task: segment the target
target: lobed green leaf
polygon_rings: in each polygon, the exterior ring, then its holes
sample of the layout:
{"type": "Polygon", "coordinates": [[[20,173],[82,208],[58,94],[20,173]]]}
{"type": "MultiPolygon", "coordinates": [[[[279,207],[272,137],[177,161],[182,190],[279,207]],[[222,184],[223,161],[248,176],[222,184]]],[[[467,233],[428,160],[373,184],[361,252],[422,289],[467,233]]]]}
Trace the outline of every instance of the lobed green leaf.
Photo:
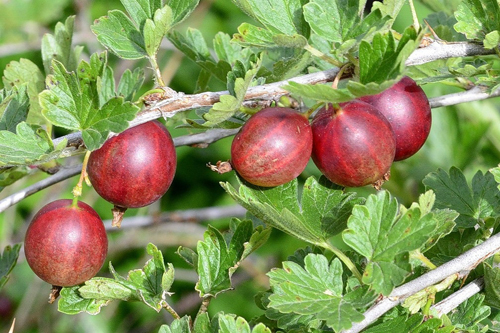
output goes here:
{"type": "Polygon", "coordinates": [[[347,223],[348,228],[343,233],[343,240],[356,251],[367,258],[368,262],[363,275],[363,282],[370,284],[378,292],[387,295],[391,292],[393,288],[404,281],[405,276],[409,274],[408,252],[422,247],[435,233],[437,226],[437,222],[432,213],[422,213],[419,207],[413,206],[399,215],[397,200],[387,192],[382,191],[375,195],[370,195],[364,205],[355,205],[347,223]]]}
{"type": "Polygon", "coordinates": [[[111,301],[107,300],[87,299],[82,297],[78,291],[80,286],[75,286],[71,287],[63,287],[60,293],[60,297],[58,303],[58,311],[65,314],[74,315],[83,312],[93,315],[99,314],[102,307],[107,305],[111,301]]]}
{"type": "Polygon", "coordinates": [[[91,28],[94,34],[96,35],[99,42],[118,56],[124,59],[139,59],[148,56],[143,35],[134,24],[129,17],[125,15],[122,11],[116,10],[111,10],[106,17],[102,17],[95,21],[91,28]]]}
{"type": "Polygon", "coordinates": [[[54,59],[60,62],[71,71],[76,70],[77,66],[83,47],[72,47],[73,34],[74,30],[74,22],[75,16],[69,16],[64,23],[58,22],[56,25],[54,35],[46,33],[42,39],[41,47],[42,57],[44,68],[46,74],[52,73],[52,63],[54,59]]]}
{"type": "Polygon", "coordinates": [[[65,146],[67,141],[63,140],[56,148],[45,130],[38,126],[30,125],[24,122],[17,124],[15,133],[5,130],[0,131],[0,150],[2,153],[0,156],[0,166],[19,166],[33,164],[39,164],[57,157],[65,146]]]}
{"type": "MultiPolygon", "coordinates": [[[[122,97],[111,97],[114,93],[102,88],[107,86],[105,78],[106,60],[105,55],[98,56],[94,54],[91,58],[90,63],[82,62],[79,67],[78,75],[73,72],[67,72],[65,68],[61,63],[54,61],[54,74],[47,78],[48,89],[40,93],[40,101],[43,115],[54,124],[72,130],[80,130],[85,144],[90,151],[94,150],[100,147],[107,138],[110,132],[119,133],[128,128],[128,122],[134,118],[139,109],[136,105],[124,101],[122,97]]],[[[112,77],[107,81],[114,83],[112,77]]]]}
{"type": "Polygon", "coordinates": [[[457,21],[454,27],[456,31],[464,34],[469,39],[482,41],[486,40],[485,47],[495,47],[499,44],[492,44],[493,40],[491,33],[498,35],[500,28],[500,7],[497,0],[465,0],[459,4],[455,14],[457,21]]]}
{"type": "Polygon", "coordinates": [[[247,185],[241,182],[238,191],[228,183],[221,183],[222,186],[231,197],[255,216],[263,221],[268,225],[281,230],[297,238],[322,247],[328,247],[327,240],[345,227],[348,216],[354,205],[361,202],[361,199],[357,199],[352,193],[346,194],[337,186],[328,181],[323,176],[318,182],[313,176],[306,180],[302,193],[302,202],[298,202],[298,187],[296,179],[288,183],[276,187],[268,188],[247,185]]]}
{"type": "MultiPolygon", "coordinates": [[[[38,66],[28,59],[21,58],[19,61],[11,61],[6,67],[3,73],[3,82],[4,86],[20,89],[23,85],[27,84],[27,93],[29,97],[29,112],[26,121],[32,124],[42,124],[46,122],[46,120],[41,114],[41,107],[38,98],[38,94],[45,89],[45,78],[38,66]]],[[[2,106],[0,106],[0,115],[2,112],[2,106]]]]}
{"type": "Polygon", "coordinates": [[[473,176],[471,188],[468,184],[462,172],[457,167],[451,167],[448,173],[441,169],[426,176],[423,181],[425,186],[432,189],[436,194],[436,208],[445,209],[451,209],[456,211],[461,214],[456,221],[458,227],[465,228],[473,228],[478,222],[481,226],[483,220],[492,217],[498,217],[500,214],[499,206],[500,202],[500,195],[493,174],[489,173],[483,174],[480,170],[473,176]]]}
{"type": "Polygon", "coordinates": [[[196,285],[196,289],[200,292],[200,297],[216,296],[217,294],[231,289],[231,278],[234,272],[238,267],[240,262],[244,259],[252,252],[263,244],[268,239],[271,230],[260,227],[254,229],[251,221],[247,220],[241,221],[233,220],[232,225],[232,232],[225,237],[216,229],[210,226],[204,235],[204,241],[200,241],[197,246],[197,253],[196,268],[200,279],[196,285]]]}
{"type": "MultiPolygon", "coordinates": [[[[327,259],[322,255],[308,254],[305,259],[304,268],[293,262],[283,262],[283,269],[274,269],[268,273],[273,294],[269,296],[269,306],[283,313],[295,313],[305,315],[314,314],[317,319],[325,320],[328,326],[337,331],[350,328],[352,323],[361,321],[364,317],[350,301],[367,294],[367,288],[356,290],[343,295],[342,264],[337,257],[329,265],[327,259]]],[[[366,298],[368,302],[364,306],[374,301],[376,297],[373,292],[368,292],[370,296],[366,298]]]]}
{"type": "Polygon", "coordinates": [[[166,268],[161,251],[160,252],[154,244],[148,244],[147,249],[147,253],[153,257],[145,263],[143,268],[130,271],[127,278],[118,275],[110,262],[109,267],[114,279],[110,278],[95,277],[85,282],[84,286],[79,286],[68,288],[63,288],[59,305],[59,311],[70,314],[75,314],[81,312],[87,312],[93,314],[99,313],[101,307],[106,305],[112,300],[135,301],[141,301],[151,308],[158,312],[167,305],[166,298],[168,294],[174,278],[174,269],[172,265],[168,263],[168,269],[166,268]]]}

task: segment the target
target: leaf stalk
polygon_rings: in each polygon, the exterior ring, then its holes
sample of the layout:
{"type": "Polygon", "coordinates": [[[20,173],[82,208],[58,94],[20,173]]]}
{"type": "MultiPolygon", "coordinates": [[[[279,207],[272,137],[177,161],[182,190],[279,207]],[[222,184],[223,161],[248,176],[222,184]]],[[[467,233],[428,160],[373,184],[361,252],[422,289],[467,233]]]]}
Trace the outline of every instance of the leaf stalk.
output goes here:
{"type": "Polygon", "coordinates": [[[350,258],[339,249],[330,243],[326,243],[324,247],[333,252],[345,265],[353,274],[359,281],[360,283],[364,283],[362,281],[362,275],[357,268],[350,258]]]}

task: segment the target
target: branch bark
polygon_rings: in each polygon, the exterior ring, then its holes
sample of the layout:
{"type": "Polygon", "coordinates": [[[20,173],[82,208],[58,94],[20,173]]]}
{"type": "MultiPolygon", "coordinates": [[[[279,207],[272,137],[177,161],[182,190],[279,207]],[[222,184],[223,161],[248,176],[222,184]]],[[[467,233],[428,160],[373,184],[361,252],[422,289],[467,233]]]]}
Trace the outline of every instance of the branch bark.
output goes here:
{"type": "Polygon", "coordinates": [[[440,317],[450,312],[471,297],[476,294],[480,292],[484,286],[484,278],[483,277],[476,279],[446,298],[432,306],[431,307],[431,313],[436,313],[440,317]]]}
{"type": "MultiPolygon", "coordinates": [[[[201,106],[210,106],[219,101],[221,96],[230,92],[220,91],[189,95],[178,93],[168,99],[160,101],[146,108],[130,123],[132,127],[160,117],[172,117],[177,113],[201,106]]],[[[408,66],[419,64],[442,58],[457,56],[467,56],[489,54],[487,50],[475,44],[463,43],[445,44],[436,42],[425,48],[417,49],[410,57],[407,62],[408,66]]],[[[245,98],[247,105],[253,103],[257,100],[273,100],[289,93],[280,87],[290,81],[311,84],[333,81],[339,69],[331,69],[326,71],[305,75],[288,80],[249,88],[245,98]]],[[[452,105],[500,96],[500,89],[490,94],[485,93],[480,87],[475,87],[467,91],[431,98],[429,102],[432,108],[452,105]]],[[[193,146],[197,145],[202,147],[237,133],[238,129],[211,129],[204,132],[174,138],[175,146],[189,145],[193,146]]],[[[19,193],[14,194],[7,198],[0,200],[0,212],[15,204],[29,195],[63,180],[75,175],[74,171],[61,174],[57,177],[53,176],[47,178],[47,183],[40,182],[19,193]]],[[[79,131],[53,140],[56,145],[64,139],[68,139],[68,146],[60,157],[66,157],[82,153],[83,142],[79,131]]]]}
{"type": "MultiPolygon", "coordinates": [[[[180,112],[204,106],[211,106],[220,101],[220,96],[229,94],[228,90],[217,92],[207,92],[196,94],[175,93],[167,98],[153,103],[140,112],[130,124],[131,127],[162,117],[169,118],[180,112]]],[[[422,64],[440,59],[493,54],[492,50],[486,49],[480,45],[466,42],[460,43],[445,43],[436,41],[426,47],[415,50],[406,61],[406,66],[412,66],[422,64]]],[[[281,87],[291,81],[306,84],[315,84],[333,81],[338,72],[338,67],[324,71],[305,75],[286,80],[249,88],[245,97],[244,106],[251,106],[263,101],[272,101],[290,93],[281,87]]],[[[499,96],[500,90],[495,92],[491,96],[483,92],[477,87],[468,91],[440,97],[430,101],[432,107],[451,105],[499,96]]],[[[235,134],[222,130],[210,130],[200,136],[193,135],[188,141],[192,144],[212,143],[212,136],[218,138],[221,134],[229,136],[235,134]]],[[[68,147],[63,153],[63,157],[76,154],[74,146],[82,145],[81,133],[77,132],[54,140],[55,145],[64,139],[68,139],[68,147]]]]}
{"type": "Polygon", "coordinates": [[[459,278],[463,278],[473,269],[482,262],[500,250],[500,233],[497,233],[481,244],[433,270],[426,273],[409,282],[394,289],[392,293],[375,304],[364,313],[364,320],[354,324],[350,329],[342,331],[344,333],[355,333],[359,332],[371,324],[388,311],[394,307],[400,304],[408,297],[425,288],[435,284],[454,274],[459,274],[459,278]]]}

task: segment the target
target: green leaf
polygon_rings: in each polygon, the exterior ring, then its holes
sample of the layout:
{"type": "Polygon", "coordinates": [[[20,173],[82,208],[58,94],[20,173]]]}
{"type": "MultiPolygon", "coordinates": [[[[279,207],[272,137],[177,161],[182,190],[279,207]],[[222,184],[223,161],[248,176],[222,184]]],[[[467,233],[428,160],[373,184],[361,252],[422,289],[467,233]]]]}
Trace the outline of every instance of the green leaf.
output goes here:
{"type": "Polygon", "coordinates": [[[218,332],[221,333],[271,333],[271,330],[261,323],[258,324],[251,329],[250,330],[250,326],[245,319],[241,317],[237,317],[231,314],[223,314],[218,317],[219,328],[218,332]]]}
{"type": "MultiPolygon", "coordinates": [[[[27,91],[29,98],[29,111],[27,121],[28,123],[37,124],[42,124],[47,121],[41,114],[41,108],[38,99],[38,94],[45,89],[44,76],[38,67],[30,60],[21,58],[19,61],[11,61],[6,67],[3,73],[3,82],[5,87],[17,87],[19,90],[22,85],[27,84],[27,91]]],[[[2,113],[0,105],[0,114],[2,113]]]]}
{"type": "Polygon", "coordinates": [[[347,223],[348,228],[343,233],[343,240],[357,252],[367,258],[368,262],[363,275],[363,282],[371,285],[374,290],[388,296],[394,287],[402,283],[408,273],[408,258],[406,254],[410,251],[418,249],[426,243],[435,232],[437,222],[434,218],[432,213],[423,214],[418,206],[413,206],[402,214],[398,214],[398,204],[396,199],[391,197],[389,193],[384,190],[375,195],[370,195],[364,205],[356,205],[347,223]]]}
{"type": "Polygon", "coordinates": [[[106,300],[110,300],[136,301],[140,299],[137,297],[135,289],[129,287],[120,282],[113,279],[101,277],[95,277],[90,280],[86,281],[84,286],[80,287],[78,291],[83,297],[87,299],[106,300]]]}
{"type": "Polygon", "coordinates": [[[193,332],[196,333],[201,333],[210,332],[210,328],[211,324],[210,319],[208,313],[204,312],[205,313],[198,313],[196,316],[193,326],[193,332]]]}
{"type": "Polygon", "coordinates": [[[396,18],[406,1],[404,0],[386,0],[383,2],[374,2],[372,7],[372,11],[376,10],[380,10],[383,16],[389,16],[393,18],[396,18]]]}
{"type": "Polygon", "coordinates": [[[239,45],[231,41],[231,37],[226,33],[222,32],[218,32],[215,36],[213,43],[215,53],[218,59],[226,62],[231,65],[233,65],[239,60],[243,60],[241,53],[248,52],[248,49],[244,49],[239,45]]]}
{"type": "Polygon", "coordinates": [[[170,29],[173,24],[173,14],[171,8],[166,6],[161,9],[159,9],[155,12],[153,20],[147,19],[143,30],[146,51],[151,58],[155,57],[160,45],[163,38],[170,29]]]}
{"type": "Polygon", "coordinates": [[[356,308],[366,306],[375,300],[376,296],[373,292],[367,292],[367,288],[361,288],[343,295],[342,264],[337,257],[329,265],[327,259],[322,255],[308,254],[305,259],[305,266],[303,267],[293,262],[283,262],[283,269],[274,269],[268,273],[273,294],[269,296],[270,302],[269,306],[283,313],[295,313],[305,315],[314,314],[318,319],[326,321],[327,325],[337,331],[350,328],[352,323],[361,321],[364,317],[356,308]],[[368,302],[362,306],[359,304],[353,305],[353,301],[365,293],[369,293],[368,302]]]}
{"type": "Polygon", "coordinates": [[[173,14],[173,25],[181,22],[189,16],[194,10],[197,6],[200,0],[167,0],[166,3],[172,10],[173,14]]]}
{"type": "Polygon", "coordinates": [[[147,20],[152,18],[156,11],[161,8],[162,4],[162,0],[121,0],[122,5],[124,6],[127,12],[138,27],[142,30],[144,25],[147,20]]]}
{"type": "Polygon", "coordinates": [[[293,81],[289,81],[288,84],[283,85],[282,88],[299,97],[310,99],[320,102],[329,103],[340,103],[349,101],[354,99],[355,97],[349,90],[345,89],[333,89],[330,85],[322,84],[317,84],[313,85],[307,84],[301,84],[293,81]]]}
{"type": "Polygon", "coordinates": [[[6,187],[10,185],[29,174],[30,168],[25,166],[21,166],[23,167],[13,167],[4,169],[0,169],[0,191],[1,191],[6,187]]]}
{"type": "Polygon", "coordinates": [[[306,67],[311,63],[312,57],[310,53],[302,51],[296,56],[287,59],[279,60],[273,64],[273,69],[269,79],[266,79],[266,81],[271,82],[275,82],[284,80],[292,78],[297,76],[301,74],[306,67]]]}
{"type": "Polygon", "coordinates": [[[3,253],[4,254],[0,253],[0,291],[2,288],[9,279],[9,275],[16,264],[18,259],[20,248],[21,250],[21,243],[10,246],[5,246],[3,253]]]}
{"type": "Polygon", "coordinates": [[[497,48],[500,43],[500,32],[497,30],[494,31],[487,34],[486,35],[483,42],[485,48],[490,49],[497,48]]]}
{"type": "Polygon", "coordinates": [[[210,226],[204,235],[204,241],[198,242],[197,249],[198,254],[197,261],[197,270],[199,278],[196,288],[200,293],[200,297],[215,297],[217,294],[231,289],[231,277],[241,261],[266,241],[270,234],[270,228],[265,229],[258,227],[254,230],[251,220],[245,220],[240,222],[236,220],[232,222],[236,225],[228,241],[217,229],[210,226]]]}
{"type": "Polygon", "coordinates": [[[66,145],[66,140],[64,140],[55,148],[52,142],[46,131],[40,127],[35,125],[29,125],[24,122],[20,122],[16,127],[16,134],[6,130],[0,131],[0,150],[2,153],[0,156],[0,166],[12,166],[36,164],[55,158],[59,155],[61,151],[66,145]]]}
{"type": "Polygon", "coordinates": [[[185,36],[176,31],[171,31],[168,36],[169,40],[182,52],[206,71],[210,73],[223,82],[226,82],[228,72],[231,71],[231,65],[225,60],[216,61],[211,55],[205,40],[199,30],[191,28],[188,28],[185,36]]]}
{"type": "Polygon", "coordinates": [[[234,86],[234,95],[224,95],[220,96],[220,102],[215,103],[208,113],[203,116],[206,121],[203,125],[207,127],[214,127],[232,117],[235,113],[239,111],[241,107],[248,88],[254,83],[253,81],[259,70],[262,63],[262,58],[259,58],[250,70],[246,71],[244,78],[239,77],[235,79],[234,86]]]}
{"type": "Polygon", "coordinates": [[[465,36],[457,32],[454,28],[454,26],[457,22],[456,18],[452,15],[448,15],[442,11],[429,14],[424,20],[432,27],[436,34],[442,40],[451,42],[456,41],[464,41],[466,40],[465,36]]]}
{"type": "Polygon", "coordinates": [[[332,42],[342,42],[348,31],[343,31],[343,27],[349,27],[352,23],[355,17],[358,17],[358,8],[357,1],[343,1],[341,5],[345,5],[341,8],[337,1],[328,1],[312,0],[303,7],[305,20],[310,24],[312,30],[318,35],[332,42]],[[353,18],[350,20],[342,20],[347,17],[353,18]]]}
{"type": "Polygon", "coordinates": [[[247,23],[242,23],[238,28],[238,33],[233,36],[233,40],[238,43],[244,46],[253,46],[267,48],[271,48],[276,47],[273,40],[274,33],[264,28],[260,27],[247,23]]]}
{"type": "Polygon", "coordinates": [[[196,252],[189,248],[184,247],[180,246],[177,251],[176,253],[187,263],[191,266],[196,268],[198,266],[197,261],[198,263],[198,256],[196,252]]]}
{"type": "Polygon", "coordinates": [[[456,328],[462,329],[473,328],[480,322],[486,318],[491,314],[491,308],[483,304],[485,297],[483,294],[476,294],[459,305],[457,309],[450,314],[449,318],[456,328]]]}
{"type": "Polygon", "coordinates": [[[62,313],[73,315],[83,312],[93,315],[100,313],[101,308],[109,303],[109,300],[105,300],[87,299],[83,298],[78,291],[81,286],[74,286],[72,287],[65,287],[61,290],[59,299],[58,304],[58,311],[62,313]]]}
{"type": "Polygon", "coordinates": [[[361,200],[355,198],[354,194],[350,193],[346,194],[338,187],[332,184],[323,177],[318,182],[313,176],[306,180],[302,194],[302,202],[298,203],[298,188],[296,179],[288,183],[272,188],[266,188],[246,185],[241,182],[238,191],[228,183],[221,183],[222,186],[231,197],[245,208],[252,214],[263,221],[268,225],[281,230],[293,236],[313,244],[325,247],[328,239],[345,227],[348,216],[353,206],[361,200]]]}
{"type": "Polygon", "coordinates": [[[168,266],[168,270],[166,269],[162,253],[156,247],[156,246],[150,243],[147,247],[147,251],[152,257],[152,259],[148,260],[142,270],[133,270],[129,272],[128,279],[137,289],[137,293],[140,299],[147,305],[158,312],[167,304],[165,300],[174,278],[174,268],[170,263],[168,266]]]}
{"type": "MultiPolygon", "coordinates": [[[[85,282],[85,285],[78,288],[69,295],[70,299],[65,300],[63,296],[63,304],[70,304],[71,311],[75,313],[86,311],[87,306],[92,305],[93,311],[101,311],[95,308],[105,306],[112,300],[135,301],[141,301],[151,308],[158,312],[167,305],[166,300],[174,278],[174,269],[172,265],[168,263],[168,270],[165,266],[162,254],[151,242],[147,247],[147,253],[153,257],[145,263],[143,268],[130,271],[126,279],[117,274],[110,262],[110,270],[115,279],[109,278],[95,277],[85,282]]],[[[65,305],[65,313],[67,313],[67,306],[65,305]]]]}
{"type": "Polygon", "coordinates": [[[100,92],[97,88],[97,77],[105,65],[105,59],[100,64],[96,56],[92,56],[90,65],[84,62],[79,66],[79,78],[74,72],[68,73],[62,64],[56,61],[54,63],[54,74],[47,78],[48,90],[43,91],[40,95],[43,115],[54,124],[72,130],[82,130],[82,137],[88,149],[92,151],[98,148],[103,144],[110,132],[119,133],[128,128],[128,122],[134,118],[139,109],[136,105],[129,102],[124,102],[122,97],[114,97],[99,107],[102,102],[99,98],[100,92]]]}
{"type": "Polygon", "coordinates": [[[96,35],[99,42],[118,56],[124,59],[139,59],[148,56],[143,35],[133,23],[122,11],[116,10],[109,11],[107,16],[99,18],[91,27],[92,31],[96,35]]]}
{"type": "MultiPolygon", "coordinates": [[[[421,250],[422,253],[426,252],[434,246],[439,240],[452,232],[456,224],[454,222],[459,215],[457,212],[449,209],[438,209],[434,208],[436,197],[435,193],[431,190],[429,190],[419,196],[418,203],[413,203],[411,207],[414,208],[419,208],[422,214],[433,213],[435,221],[437,222],[437,227],[434,234],[429,239],[421,250]]],[[[407,208],[400,206],[400,214],[407,212],[407,208]]]]}
{"type": "Polygon", "coordinates": [[[484,293],[485,296],[484,303],[488,305],[496,308],[500,308],[500,268],[491,266],[487,263],[483,261],[485,290],[484,293]]]}
{"type": "Polygon", "coordinates": [[[355,193],[344,193],[341,187],[330,182],[325,177],[321,177],[319,181],[310,176],[306,181],[303,187],[301,204],[302,210],[302,215],[309,225],[316,230],[320,230],[322,239],[327,239],[339,233],[345,229],[347,225],[347,221],[351,213],[354,206],[363,202],[365,200],[356,197],[355,193]]]}
{"type": "Polygon", "coordinates": [[[15,133],[17,125],[27,119],[30,103],[28,93],[28,86],[24,84],[18,87],[14,86],[0,101],[0,131],[8,131],[15,133]]]}
{"type": "Polygon", "coordinates": [[[51,67],[53,59],[60,62],[70,71],[76,70],[80,55],[83,48],[81,47],[72,48],[72,42],[75,16],[69,16],[64,23],[58,22],[56,25],[54,35],[46,33],[42,39],[41,50],[43,63],[46,74],[52,73],[51,67]]]}
{"type": "Polygon", "coordinates": [[[130,101],[130,102],[134,101],[134,97],[141,87],[143,83],[145,78],[144,74],[144,70],[141,68],[136,68],[133,72],[128,69],[125,70],[118,84],[116,95],[123,97],[125,101],[130,101]]]}
{"type": "Polygon", "coordinates": [[[484,174],[479,170],[472,179],[472,187],[468,185],[464,175],[458,168],[452,167],[448,173],[441,169],[426,176],[423,181],[425,186],[432,189],[436,194],[436,208],[445,209],[451,209],[456,211],[461,214],[456,221],[458,227],[465,228],[472,228],[478,223],[481,225],[485,219],[492,217],[498,217],[500,214],[500,195],[497,189],[497,183],[495,182],[493,174],[489,173],[484,174]]]}
{"type": "Polygon", "coordinates": [[[246,13],[251,16],[263,25],[268,30],[273,33],[281,33],[287,35],[301,34],[308,37],[308,29],[301,14],[302,10],[303,1],[299,0],[273,0],[269,1],[249,0],[232,0],[241,8],[243,8],[246,13]]]}
{"type": "Polygon", "coordinates": [[[376,333],[399,332],[405,332],[406,326],[405,324],[406,318],[402,316],[400,316],[390,320],[388,320],[377,325],[369,327],[369,328],[364,331],[364,333],[376,333]]]}
{"type": "Polygon", "coordinates": [[[173,320],[170,326],[166,325],[162,325],[158,333],[189,333],[193,332],[190,327],[190,321],[191,321],[189,316],[185,316],[181,318],[173,320]]]}
{"type": "Polygon", "coordinates": [[[417,34],[414,28],[412,27],[406,29],[397,45],[394,37],[392,33],[381,34],[377,33],[373,38],[373,42],[362,41],[359,47],[359,79],[360,83],[365,84],[372,82],[378,83],[382,83],[387,80],[392,79],[397,79],[402,74],[405,67],[405,61],[414,50],[418,47],[417,34]]]}
{"type": "Polygon", "coordinates": [[[342,44],[350,40],[360,40],[364,38],[368,38],[374,31],[382,32],[387,30],[387,23],[389,16],[384,17],[379,9],[375,9],[367,16],[363,18],[362,14],[363,8],[361,2],[354,0],[331,0],[327,1],[313,0],[308,3],[303,7],[305,20],[308,22],[312,30],[319,36],[333,43],[339,48],[342,44]]]}
{"type": "Polygon", "coordinates": [[[454,27],[456,31],[464,34],[469,39],[483,41],[489,33],[500,30],[500,8],[497,0],[464,0],[459,5],[455,14],[457,21],[454,27]]]}

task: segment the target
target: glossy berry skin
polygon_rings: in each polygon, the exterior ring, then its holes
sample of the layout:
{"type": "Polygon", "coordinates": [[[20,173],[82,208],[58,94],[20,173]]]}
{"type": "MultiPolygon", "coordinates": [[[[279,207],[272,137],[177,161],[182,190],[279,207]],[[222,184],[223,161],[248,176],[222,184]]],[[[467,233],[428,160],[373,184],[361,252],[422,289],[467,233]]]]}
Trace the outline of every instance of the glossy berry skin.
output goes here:
{"type": "Polygon", "coordinates": [[[387,119],[391,125],[396,136],[396,151],[395,160],[397,161],[405,159],[415,154],[424,144],[430,132],[432,119],[431,114],[431,109],[427,97],[422,89],[417,85],[415,81],[408,77],[405,77],[390,88],[377,95],[365,96],[360,99],[375,106],[387,119]]]}
{"type": "Polygon", "coordinates": [[[252,116],[243,126],[233,140],[231,148],[231,165],[243,179],[254,185],[265,187],[272,187],[284,184],[299,176],[306,166],[310,157],[312,149],[312,132],[308,119],[291,108],[269,107],[261,110],[252,116]]]}
{"type": "Polygon", "coordinates": [[[87,169],[89,178],[94,188],[101,197],[115,205],[126,208],[134,208],[146,206],[158,200],[169,188],[174,178],[176,167],[176,153],[172,137],[164,125],[157,121],[152,121],[130,128],[105,142],[101,148],[92,152],[89,158],[87,169]]]}
{"type": "Polygon", "coordinates": [[[390,125],[383,115],[372,106],[361,101],[354,101],[346,103],[342,103],[339,107],[330,106],[321,109],[312,121],[313,141],[312,159],[321,172],[332,182],[347,187],[357,187],[372,184],[381,179],[389,170],[395,154],[395,137],[390,125]]]}
{"type": "Polygon", "coordinates": [[[102,221],[97,213],[88,205],[83,202],[79,201],[76,207],[72,207],[72,200],[65,199],[52,202],[43,207],[34,217],[26,232],[24,246],[26,259],[33,272],[43,280],[55,286],[71,286],[80,284],[95,276],[103,265],[107,254],[108,242],[106,232],[102,221]]]}

